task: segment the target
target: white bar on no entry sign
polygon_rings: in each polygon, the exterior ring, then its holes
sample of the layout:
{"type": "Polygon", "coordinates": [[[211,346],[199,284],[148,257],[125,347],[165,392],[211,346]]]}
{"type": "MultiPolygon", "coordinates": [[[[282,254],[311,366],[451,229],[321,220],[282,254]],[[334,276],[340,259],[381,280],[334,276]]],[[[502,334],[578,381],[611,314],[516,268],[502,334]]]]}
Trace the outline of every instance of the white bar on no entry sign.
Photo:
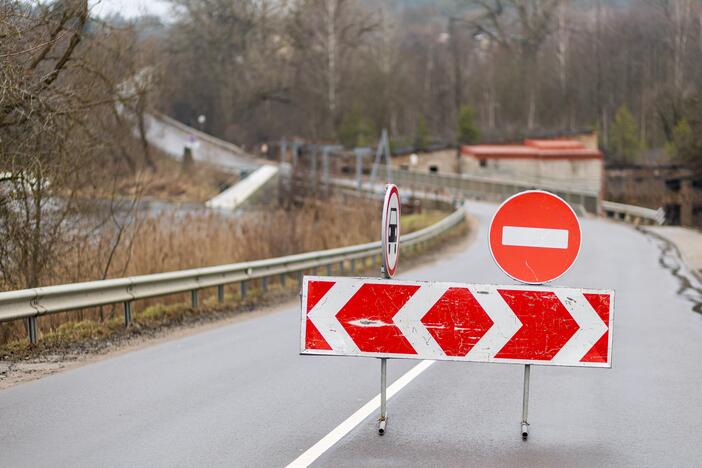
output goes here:
{"type": "Polygon", "coordinates": [[[560,229],[534,228],[528,227],[504,226],[502,232],[502,244],[508,246],[535,247],[542,248],[565,249],[568,247],[568,231],[560,229]]]}

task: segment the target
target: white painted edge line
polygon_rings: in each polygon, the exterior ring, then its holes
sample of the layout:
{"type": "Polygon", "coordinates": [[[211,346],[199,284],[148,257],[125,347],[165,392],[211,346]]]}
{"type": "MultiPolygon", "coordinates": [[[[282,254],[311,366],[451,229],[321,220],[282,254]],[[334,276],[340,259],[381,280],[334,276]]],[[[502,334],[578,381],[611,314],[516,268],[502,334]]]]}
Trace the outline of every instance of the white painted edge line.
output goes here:
{"type": "Polygon", "coordinates": [[[564,249],[568,249],[568,230],[558,229],[537,228],[509,226],[504,226],[502,232],[502,244],[508,246],[534,247],[543,248],[564,249]]]}
{"type": "MultiPolygon", "coordinates": [[[[310,465],[375,411],[380,408],[380,393],[335,428],[320,440],[287,466],[287,468],[298,468],[307,467],[310,465]]],[[[387,388],[387,399],[388,401],[396,394],[437,361],[429,360],[425,360],[415,366],[399,378],[391,385],[387,388]]]]}

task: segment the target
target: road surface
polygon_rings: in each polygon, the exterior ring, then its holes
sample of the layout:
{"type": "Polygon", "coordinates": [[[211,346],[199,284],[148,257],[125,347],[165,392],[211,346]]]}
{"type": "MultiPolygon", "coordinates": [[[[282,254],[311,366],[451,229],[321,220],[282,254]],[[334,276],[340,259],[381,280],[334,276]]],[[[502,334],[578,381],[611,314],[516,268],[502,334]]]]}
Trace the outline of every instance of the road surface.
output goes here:
{"type": "MultiPolygon", "coordinates": [[[[692,311],[699,292],[683,288],[686,280],[671,273],[675,258],[662,258],[659,242],[625,225],[585,218],[583,225],[583,248],[578,262],[557,284],[593,288],[616,289],[613,369],[532,367],[530,411],[531,433],[528,443],[520,439],[522,367],[516,365],[436,362],[402,389],[390,400],[388,432],[382,438],[376,434],[375,412],[317,458],[314,466],[481,466],[568,467],[617,466],[697,466],[702,455],[699,430],[702,426],[702,316],[692,311]]],[[[379,362],[375,359],[298,356],[299,310],[293,304],[269,314],[126,354],[0,392],[0,465],[4,467],[94,466],[286,466],[378,394],[379,362]]],[[[399,275],[404,278],[475,282],[510,282],[494,265],[486,246],[486,227],[495,205],[469,203],[468,208],[481,224],[475,240],[442,260],[399,275]]],[[[390,361],[388,380],[392,382],[415,365],[416,361],[390,361]]]]}
{"type": "Polygon", "coordinates": [[[242,171],[251,172],[266,162],[244,155],[242,150],[229,143],[202,133],[170,118],[162,115],[160,116],[146,115],[146,138],[150,144],[158,148],[170,156],[180,160],[182,159],[185,146],[191,148],[193,159],[200,162],[204,162],[218,166],[223,169],[230,170],[236,172],[242,171]]]}

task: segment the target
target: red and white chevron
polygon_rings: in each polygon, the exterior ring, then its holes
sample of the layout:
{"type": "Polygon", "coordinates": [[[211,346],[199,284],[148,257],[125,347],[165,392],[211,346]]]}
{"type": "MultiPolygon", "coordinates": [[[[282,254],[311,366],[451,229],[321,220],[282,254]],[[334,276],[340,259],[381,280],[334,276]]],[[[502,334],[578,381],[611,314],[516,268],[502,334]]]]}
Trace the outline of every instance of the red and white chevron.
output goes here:
{"type": "Polygon", "coordinates": [[[596,367],[611,367],[612,327],[614,292],[610,290],[591,290],[515,285],[508,286],[408,281],[337,277],[304,277],[302,296],[301,354],[360,356],[596,367]]]}

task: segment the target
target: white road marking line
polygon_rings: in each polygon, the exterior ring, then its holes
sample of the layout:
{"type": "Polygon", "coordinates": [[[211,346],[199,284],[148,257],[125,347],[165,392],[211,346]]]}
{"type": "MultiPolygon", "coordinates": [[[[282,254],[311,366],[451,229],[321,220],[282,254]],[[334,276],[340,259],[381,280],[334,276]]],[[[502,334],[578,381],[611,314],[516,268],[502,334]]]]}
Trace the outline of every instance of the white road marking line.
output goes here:
{"type": "Polygon", "coordinates": [[[535,247],[542,248],[567,249],[568,245],[568,230],[509,226],[504,226],[502,230],[502,244],[508,246],[535,247]]]}
{"type": "MultiPolygon", "coordinates": [[[[378,394],[314,445],[287,466],[287,468],[295,468],[306,467],[310,465],[375,411],[379,409],[380,405],[380,394],[378,394]]],[[[388,401],[396,394],[417,377],[432,365],[436,361],[425,360],[415,366],[399,378],[391,385],[387,388],[387,399],[388,401]]]]}

